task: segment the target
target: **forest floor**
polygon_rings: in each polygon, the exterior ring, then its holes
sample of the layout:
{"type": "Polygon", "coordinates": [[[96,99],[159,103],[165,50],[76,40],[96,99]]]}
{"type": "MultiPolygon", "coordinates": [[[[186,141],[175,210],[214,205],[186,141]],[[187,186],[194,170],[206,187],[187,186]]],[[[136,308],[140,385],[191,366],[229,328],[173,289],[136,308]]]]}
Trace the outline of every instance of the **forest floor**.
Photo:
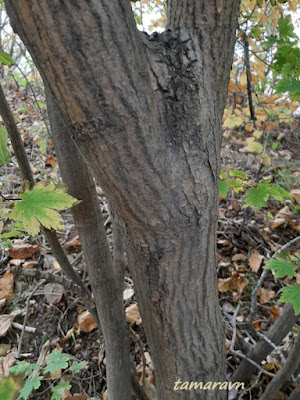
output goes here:
{"type": "MultiPolygon", "coordinates": [[[[221,154],[221,168],[224,173],[239,170],[249,175],[248,182],[267,179],[294,194],[295,203],[289,199],[283,204],[273,199],[268,199],[267,206],[258,211],[243,207],[245,196],[242,189],[238,194],[230,190],[226,198],[220,196],[219,219],[217,235],[218,285],[220,304],[225,321],[228,380],[241,361],[229,352],[233,336],[233,329],[230,321],[234,317],[237,328],[234,348],[244,353],[258,340],[249,329],[246,323],[251,307],[251,294],[261,275],[264,265],[280,247],[300,235],[300,212],[293,207],[300,204],[300,132],[299,121],[287,124],[280,124],[270,130],[263,144],[272,162],[261,163],[259,156],[248,151],[246,139],[251,135],[243,127],[224,130],[223,144],[221,154]],[[279,147],[272,149],[275,141],[279,147]]],[[[0,358],[0,377],[15,361],[19,352],[19,359],[35,364],[43,354],[43,350],[58,350],[86,363],[85,367],[76,374],[63,369],[41,381],[41,385],[29,398],[46,400],[51,398],[53,386],[64,380],[70,380],[72,388],[63,390],[61,394],[63,400],[82,400],[90,398],[101,399],[106,389],[106,367],[105,350],[101,333],[76,293],[71,288],[66,289],[59,283],[46,283],[41,277],[29,278],[21,272],[26,269],[33,269],[61,276],[61,270],[42,234],[35,237],[12,238],[10,246],[1,248],[0,269],[0,358]],[[32,332],[21,334],[27,312],[26,327],[33,328],[32,332]]],[[[11,87],[6,93],[11,108],[17,121],[36,180],[59,181],[60,177],[54,150],[45,126],[46,114],[45,101],[41,93],[34,100],[29,89],[11,87]],[[38,101],[40,110],[36,106],[38,101]]],[[[134,293],[134,285],[127,270],[124,286],[124,304],[127,319],[134,333],[131,343],[131,355],[137,367],[138,375],[148,377],[150,382],[155,383],[153,367],[134,293]]],[[[277,319],[284,305],[279,302],[281,288],[290,282],[288,278],[278,280],[270,270],[264,280],[258,293],[256,310],[253,326],[256,331],[264,334],[277,319]]],[[[59,236],[68,258],[88,287],[89,279],[76,229],[70,212],[63,212],[66,231],[59,236]]],[[[12,157],[9,165],[0,167],[2,203],[9,204],[22,190],[22,183],[16,160],[12,157]]],[[[271,378],[261,373],[258,379],[256,374],[247,387],[241,399],[259,399],[271,378]]],[[[97,187],[108,239],[112,243],[112,230],[107,203],[101,189],[97,187]]],[[[262,366],[266,370],[275,374],[283,366],[278,351],[274,350],[262,366]]],[[[286,357],[293,341],[293,331],[282,342],[278,348],[286,357]]],[[[285,399],[295,384],[290,380],[276,399],[285,399]]],[[[300,257],[299,244],[289,247],[290,254],[300,257]]],[[[296,282],[300,283],[300,264],[296,282]]],[[[4,219],[4,231],[9,221],[4,219]]],[[[236,393],[229,393],[233,399],[236,393]]],[[[295,326],[295,333],[300,326],[295,326]]]]}

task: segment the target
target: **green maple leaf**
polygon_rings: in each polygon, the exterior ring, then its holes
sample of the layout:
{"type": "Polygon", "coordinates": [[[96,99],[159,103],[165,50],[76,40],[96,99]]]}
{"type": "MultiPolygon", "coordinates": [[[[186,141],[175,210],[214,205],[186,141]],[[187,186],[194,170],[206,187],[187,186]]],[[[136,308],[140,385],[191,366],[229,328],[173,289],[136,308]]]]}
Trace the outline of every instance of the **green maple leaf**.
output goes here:
{"type": "Polygon", "coordinates": [[[71,356],[67,354],[60,352],[56,350],[54,351],[48,355],[47,360],[47,366],[44,370],[44,374],[48,373],[46,372],[54,373],[59,369],[64,369],[68,368],[68,361],[70,360],[71,356]]]}
{"type": "Polygon", "coordinates": [[[283,187],[273,185],[269,185],[268,187],[269,191],[269,195],[282,203],[283,203],[284,199],[284,198],[288,198],[292,200],[293,200],[293,198],[289,192],[282,188],[283,187]]]}
{"type": "Polygon", "coordinates": [[[282,289],[282,294],[280,300],[282,302],[291,302],[293,305],[293,307],[296,315],[300,313],[300,285],[294,285],[292,286],[288,286],[282,289]]]}
{"type": "Polygon", "coordinates": [[[19,395],[17,400],[19,400],[23,398],[25,400],[27,400],[30,394],[34,389],[38,389],[39,388],[41,384],[40,379],[41,381],[41,377],[40,376],[36,376],[29,380],[27,380],[27,381],[21,390],[20,389],[19,395]]]}
{"type": "Polygon", "coordinates": [[[244,190],[244,184],[242,180],[238,178],[236,179],[228,179],[227,182],[230,188],[236,193],[243,192],[244,190]]]}
{"type": "Polygon", "coordinates": [[[291,263],[287,262],[284,260],[272,260],[267,263],[265,267],[266,269],[270,269],[276,271],[275,276],[277,278],[282,278],[286,276],[290,279],[294,278],[296,274],[295,270],[299,267],[298,266],[291,263]]]}
{"type": "Polygon", "coordinates": [[[7,134],[6,130],[2,127],[0,127],[0,166],[4,164],[8,165],[10,158],[10,154],[7,148],[7,134]]]}
{"type": "Polygon", "coordinates": [[[269,197],[273,197],[279,201],[283,203],[284,197],[292,199],[291,194],[281,187],[273,185],[269,181],[265,181],[261,183],[255,188],[249,189],[246,195],[245,202],[245,206],[253,206],[257,210],[261,209],[262,207],[266,207],[266,202],[269,197]]]}
{"type": "Polygon", "coordinates": [[[284,93],[288,92],[292,95],[298,94],[300,91],[300,80],[295,78],[290,78],[292,79],[286,78],[284,79],[282,79],[276,86],[276,93],[284,93]]]}
{"type": "Polygon", "coordinates": [[[269,190],[267,185],[263,183],[259,184],[257,188],[253,188],[248,190],[246,195],[245,202],[245,206],[254,206],[252,207],[258,210],[266,206],[266,200],[268,199],[269,195],[269,190]]]}
{"type": "Polygon", "coordinates": [[[10,56],[10,55],[2,51],[0,51],[0,63],[4,65],[6,65],[10,67],[10,66],[14,65],[14,62],[10,56]]]}
{"type": "Polygon", "coordinates": [[[84,368],[87,364],[87,363],[83,361],[84,362],[74,362],[70,368],[69,367],[69,371],[74,372],[72,373],[77,373],[84,368]]]}
{"type": "Polygon", "coordinates": [[[219,193],[222,197],[226,198],[227,197],[227,193],[229,188],[228,183],[225,181],[219,181],[219,193]]]}
{"type": "Polygon", "coordinates": [[[243,179],[248,179],[249,177],[249,175],[248,174],[243,172],[239,170],[232,170],[231,172],[230,170],[228,174],[233,177],[237,177],[243,179]]]}
{"type": "Polygon", "coordinates": [[[51,400],[61,400],[62,394],[64,390],[69,390],[71,387],[72,386],[68,383],[70,382],[60,382],[60,383],[52,388],[52,391],[53,393],[51,397],[51,400]]]}
{"type": "Polygon", "coordinates": [[[29,363],[24,361],[18,361],[17,364],[9,368],[9,372],[16,375],[23,373],[24,373],[28,370],[29,366],[29,363]]]}
{"type": "Polygon", "coordinates": [[[35,186],[33,190],[27,191],[20,195],[21,201],[15,203],[14,208],[10,216],[11,219],[17,221],[21,221],[24,228],[30,235],[36,235],[40,229],[40,224],[49,229],[59,230],[59,229],[63,228],[63,221],[60,215],[56,210],[63,210],[71,207],[78,201],[66,193],[64,188],[57,188],[51,184],[44,187],[42,183],[35,186]]]}
{"type": "Polygon", "coordinates": [[[281,40],[282,39],[288,40],[290,38],[297,38],[297,36],[294,32],[294,27],[292,22],[290,16],[281,16],[281,17],[278,22],[278,29],[281,40]]]}

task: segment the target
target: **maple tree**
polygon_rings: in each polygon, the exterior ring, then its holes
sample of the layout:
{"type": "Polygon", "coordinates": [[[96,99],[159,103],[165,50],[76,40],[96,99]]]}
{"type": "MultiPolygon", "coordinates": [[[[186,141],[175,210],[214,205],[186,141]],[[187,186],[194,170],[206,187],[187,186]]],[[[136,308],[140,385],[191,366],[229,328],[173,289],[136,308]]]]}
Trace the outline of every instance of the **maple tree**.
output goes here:
{"type": "MultiPolygon", "coordinates": [[[[228,91],[228,99],[223,120],[225,130],[224,137],[228,139],[240,135],[241,150],[259,165],[255,176],[235,168],[224,169],[220,174],[219,191],[221,202],[232,203],[232,210],[239,212],[243,206],[243,221],[239,230],[239,237],[243,231],[243,227],[248,225],[250,221],[248,216],[255,210],[263,215],[268,226],[273,230],[285,226],[298,233],[298,227],[294,221],[299,208],[297,189],[291,191],[289,187],[283,187],[271,176],[265,176],[272,163],[276,148],[282,146],[280,141],[272,143],[270,136],[273,130],[281,123],[294,123],[292,112],[298,107],[299,91],[299,52],[297,46],[297,37],[288,10],[295,11],[297,7],[297,1],[242,1],[236,51],[228,91]],[[280,203],[286,206],[278,210],[280,203]],[[272,206],[276,200],[276,206],[272,206]]],[[[73,136],[76,125],[76,115],[62,107],[58,99],[65,98],[63,94],[57,92],[51,85],[49,72],[41,63],[43,49],[39,49],[40,54],[32,52],[46,80],[49,114],[54,143],[63,178],[69,187],[69,192],[73,197],[69,196],[59,186],[39,184],[31,190],[25,190],[14,203],[13,210],[4,206],[2,213],[7,218],[15,221],[9,227],[5,226],[0,238],[5,239],[4,246],[12,246],[11,240],[26,233],[37,235],[41,227],[58,230],[62,229],[62,220],[56,210],[62,210],[74,206],[74,217],[76,222],[76,198],[82,200],[75,185],[70,166],[66,166],[66,151],[77,152],[76,147],[72,147],[72,141],[67,141],[67,136],[73,136]]],[[[113,227],[114,233],[117,228],[116,221],[120,218],[126,226],[130,244],[126,251],[130,257],[130,247],[135,249],[129,260],[132,265],[137,261],[143,265],[144,257],[135,244],[136,238],[132,226],[136,229],[140,226],[136,214],[144,221],[146,217],[149,231],[146,248],[154,245],[150,233],[152,229],[158,234],[161,244],[155,245],[163,253],[169,245],[166,241],[165,233],[160,238],[160,230],[156,228],[161,223],[157,219],[159,215],[159,207],[149,208],[149,216],[143,215],[141,200],[134,197],[130,212],[126,208],[128,204],[129,192],[132,188],[130,179],[125,182],[129,189],[119,182],[125,194],[125,201],[105,178],[103,171],[98,169],[96,163],[92,160],[93,172],[109,195],[113,207],[112,216],[116,213],[113,227]],[[139,257],[134,258],[136,251],[139,257]]],[[[159,303],[166,289],[151,292],[151,303],[142,297],[147,295],[147,288],[142,281],[142,275],[133,269],[131,272],[137,285],[136,290],[142,314],[142,320],[136,303],[126,308],[126,319],[134,326],[145,325],[147,337],[152,348],[155,365],[156,383],[160,398],[168,398],[170,388],[165,391],[164,384],[172,381],[172,374],[167,378],[161,368],[167,363],[171,363],[171,367],[180,370],[181,366],[173,360],[179,347],[172,347],[173,354],[157,354],[155,346],[162,346],[156,333],[147,320],[148,311],[152,309],[151,317],[154,322],[159,317],[166,325],[168,315],[162,316],[152,303],[159,303]]],[[[248,292],[252,278],[245,273],[245,260],[253,274],[260,274],[263,264],[266,270],[274,270],[276,278],[287,278],[291,280],[297,278],[297,256],[275,258],[278,249],[272,249],[274,254],[272,258],[268,255],[264,256],[257,250],[251,253],[249,258],[244,254],[234,254],[231,260],[234,266],[233,274],[218,279],[218,289],[220,293],[232,293],[234,303],[248,292]]],[[[154,14],[159,11],[159,18],[150,22],[151,28],[165,26],[167,8],[165,2],[148,0],[134,3],[134,16],[138,26],[144,26],[145,11],[154,14]]],[[[282,302],[292,303],[296,314],[300,311],[299,304],[299,287],[297,283],[292,286],[283,288],[281,297],[277,299],[282,302]]],[[[127,389],[130,367],[118,383],[110,383],[117,374],[115,364],[115,371],[108,370],[108,385],[110,396],[118,396],[117,391],[127,381],[127,389]]],[[[0,163],[7,166],[11,158],[7,146],[6,130],[1,129],[0,134],[0,163]]],[[[260,304],[268,304],[276,297],[275,291],[261,287],[256,291],[260,304]]],[[[33,389],[38,389],[41,383],[38,376],[19,392],[27,398],[33,389]]],[[[222,376],[223,354],[220,347],[220,356],[214,366],[215,370],[212,380],[222,376]]],[[[147,388],[147,376],[153,391],[153,370],[146,373],[143,366],[141,374],[144,388],[147,388]]],[[[167,84],[155,69],[155,76],[158,81],[156,90],[168,93],[167,84]]],[[[79,162],[88,183],[86,190],[92,185],[92,180],[80,157],[75,155],[75,163],[79,162]]],[[[62,382],[53,393],[53,399],[60,399],[64,389],[71,389],[62,382]]],[[[4,65],[13,66],[14,62],[8,54],[1,52],[0,60],[4,65]]],[[[24,31],[21,32],[30,49],[31,41],[24,33],[28,28],[34,30],[34,26],[28,27],[23,19],[19,24],[24,25],[24,31]]],[[[105,168],[115,177],[113,166],[104,162],[107,154],[105,149],[103,163],[100,168],[105,168]]],[[[114,350],[110,338],[106,330],[107,352],[113,354],[114,350]]],[[[234,350],[235,340],[232,336],[232,342],[227,350],[237,358],[240,354],[234,350]]],[[[77,145],[82,146],[82,151],[90,155],[88,146],[81,142],[80,134],[76,131],[79,138],[77,145]]],[[[221,343],[221,331],[219,328],[212,331],[219,339],[212,342],[215,346],[221,343]]],[[[41,154],[47,153],[47,142],[39,138],[41,154]]],[[[123,299],[131,298],[135,293],[131,288],[123,293],[123,299]]],[[[258,332],[261,328],[260,323],[250,318],[250,324],[258,332]]],[[[277,307],[272,305],[272,315],[275,321],[280,314],[277,307]]],[[[269,237],[270,232],[269,228],[263,228],[265,241],[272,243],[269,237]]],[[[152,37],[145,36],[155,48],[156,42],[157,34],[152,37]]],[[[46,159],[53,168],[56,164],[55,157],[51,156],[46,159]]],[[[177,280],[174,287],[181,287],[182,295],[186,292],[186,284],[180,286],[177,280]]],[[[201,182],[206,188],[201,196],[210,192],[205,179],[201,182]]],[[[149,200],[141,188],[140,194],[145,204],[149,200]]],[[[197,174],[197,167],[192,160],[192,175],[197,174]]],[[[99,306],[99,299],[95,298],[98,311],[105,305],[105,301],[99,306]]],[[[80,108],[69,92],[65,96],[80,108]]],[[[93,137],[93,127],[89,126],[85,132],[93,137]]],[[[108,317],[100,313],[100,320],[105,324],[108,317]]],[[[65,369],[67,360],[62,357],[59,361],[65,369]]],[[[125,324],[121,325],[117,336],[121,337],[125,324]]],[[[7,297],[12,296],[12,288],[7,286],[7,297]]],[[[73,327],[65,337],[69,337],[77,330],[73,327]]],[[[144,116],[144,121],[139,128],[147,126],[147,117],[144,116]]],[[[87,244],[85,255],[91,252],[91,245],[87,244]]],[[[117,128],[126,131],[127,127],[116,124],[117,128]]],[[[155,192],[158,197],[162,196],[164,189],[155,192]]],[[[184,323],[190,329],[193,324],[189,320],[184,323]]],[[[173,229],[179,224],[180,218],[176,213],[177,219],[173,229]]],[[[171,259],[165,265],[173,264],[177,260],[171,259]]],[[[211,354],[208,358],[205,365],[212,362],[211,354]]],[[[153,204],[158,204],[159,200],[151,198],[153,204]]],[[[218,99],[214,99],[224,106],[225,102],[218,99]]],[[[166,43],[172,42],[173,38],[166,38],[166,43]]],[[[236,319],[239,310],[239,306],[234,313],[236,319]]],[[[125,349],[128,344],[125,340],[122,345],[125,349]]],[[[214,169],[210,163],[215,175],[219,168],[214,169]]],[[[208,250],[201,249],[202,256],[208,250]]],[[[13,18],[18,18],[18,9],[15,14],[13,18]]],[[[189,192],[187,187],[184,191],[186,196],[189,192]]],[[[120,286],[115,289],[121,294],[120,286]]],[[[214,324],[219,326],[218,317],[214,324]]],[[[192,159],[198,156],[192,152],[192,159]]],[[[153,277],[150,273],[149,278],[152,283],[153,277]]],[[[149,258],[156,257],[157,251],[149,258]]],[[[176,331],[178,324],[171,328],[176,331]]],[[[93,292],[97,296],[96,285],[93,292]]],[[[205,312],[205,304],[200,307],[205,312]]],[[[193,242],[192,237],[188,235],[190,242],[193,242]]],[[[195,362],[191,368],[198,367],[195,362]]],[[[182,246],[181,250],[185,255],[185,250],[182,246]]],[[[93,330],[89,326],[86,332],[93,330]]],[[[118,147],[118,142],[111,143],[118,147]]],[[[206,169],[199,161],[200,167],[206,169]]],[[[215,264],[211,258],[210,265],[215,264]]],[[[173,237],[172,244],[177,241],[173,237]]],[[[195,280],[199,279],[199,271],[195,280]]],[[[148,267],[153,269],[151,262],[148,267]]],[[[174,62],[171,53],[170,60],[174,62]]],[[[208,221],[212,216],[206,216],[208,221]]],[[[84,235],[81,231],[81,241],[84,235]]],[[[161,265],[158,260],[155,265],[161,265]]],[[[189,399],[192,393],[187,393],[189,399]]],[[[84,124],[80,129],[85,130],[84,124]]],[[[216,190],[216,183],[212,185],[216,190]]],[[[90,205],[90,212],[94,208],[90,205]]],[[[164,221],[163,214],[160,221],[164,221]]],[[[222,398],[223,394],[216,394],[222,398]]],[[[80,232],[80,223],[77,228],[80,232]]],[[[138,242],[142,241],[139,235],[138,242]]],[[[180,273],[177,277],[180,282],[180,273]]],[[[120,306],[117,312],[122,311],[120,306]]],[[[21,12],[23,6],[19,5],[21,12]]],[[[163,44],[165,39],[161,36],[163,44]]],[[[183,364],[184,357],[180,360],[183,364]]],[[[196,354],[202,354],[200,350],[196,354]]],[[[89,99],[91,105],[93,100],[89,99]]],[[[147,172],[144,178],[148,177],[147,172]]]]}

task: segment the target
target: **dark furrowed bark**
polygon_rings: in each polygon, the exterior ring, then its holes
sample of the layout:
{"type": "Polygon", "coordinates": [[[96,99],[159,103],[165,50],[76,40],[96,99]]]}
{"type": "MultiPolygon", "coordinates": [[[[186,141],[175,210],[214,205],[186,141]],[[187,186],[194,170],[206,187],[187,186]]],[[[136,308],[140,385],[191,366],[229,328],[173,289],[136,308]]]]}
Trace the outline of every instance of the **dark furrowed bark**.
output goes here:
{"type": "Polygon", "coordinates": [[[131,400],[131,377],[129,351],[129,334],[124,312],[122,293],[122,282],[113,269],[113,265],[104,227],[104,223],[101,212],[93,179],[77,148],[68,132],[68,128],[51,98],[50,91],[46,89],[47,99],[47,104],[52,136],[63,180],[68,187],[68,193],[82,202],[72,208],[72,214],[79,234],[84,255],[88,268],[90,281],[95,299],[95,304],[104,336],[106,347],[107,369],[108,396],[113,399],[131,400]]]}
{"type": "MultiPolygon", "coordinates": [[[[195,0],[194,5],[204,11],[204,15],[197,13],[183,19],[174,19],[170,31],[148,37],[137,32],[125,1],[111,1],[113,13],[105,1],[64,1],[64,12],[58,8],[57,1],[39,0],[7,0],[6,5],[14,26],[30,50],[63,116],[72,126],[74,141],[107,195],[113,208],[124,224],[128,234],[131,271],[134,278],[138,300],[155,367],[158,396],[161,400],[199,398],[199,391],[174,391],[175,381],[225,381],[225,359],[224,336],[218,304],[216,285],[216,255],[215,234],[217,215],[217,189],[221,135],[221,122],[232,56],[239,1],[219,1],[225,12],[213,12],[206,1],[195,0]]],[[[226,393],[217,390],[200,392],[202,399],[225,399],[226,393]]]]}

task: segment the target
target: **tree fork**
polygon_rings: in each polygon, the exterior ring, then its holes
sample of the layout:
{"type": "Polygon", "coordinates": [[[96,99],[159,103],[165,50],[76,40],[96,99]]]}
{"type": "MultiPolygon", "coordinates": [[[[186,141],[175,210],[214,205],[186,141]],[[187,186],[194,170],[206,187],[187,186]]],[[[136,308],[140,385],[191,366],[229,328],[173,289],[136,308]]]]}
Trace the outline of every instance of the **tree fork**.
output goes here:
{"type": "MultiPolygon", "coordinates": [[[[68,0],[6,0],[5,3],[13,26],[27,46],[64,119],[70,124],[74,141],[106,194],[113,208],[125,226],[128,236],[130,263],[140,309],[155,368],[158,396],[159,400],[200,398],[197,391],[173,391],[176,380],[204,382],[225,380],[225,357],[224,334],[219,308],[216,286],[216,234],[221,125],[233,52],[239,7],[239,0],[168,0],[168,28],[166,32],[149,37],[137,31],[129,2],[125,0],[92,0],[88,1],[68,0]]],[[[201,399],[225,399],[227,394],[221,391],[202,391],[201,399]]]]}

